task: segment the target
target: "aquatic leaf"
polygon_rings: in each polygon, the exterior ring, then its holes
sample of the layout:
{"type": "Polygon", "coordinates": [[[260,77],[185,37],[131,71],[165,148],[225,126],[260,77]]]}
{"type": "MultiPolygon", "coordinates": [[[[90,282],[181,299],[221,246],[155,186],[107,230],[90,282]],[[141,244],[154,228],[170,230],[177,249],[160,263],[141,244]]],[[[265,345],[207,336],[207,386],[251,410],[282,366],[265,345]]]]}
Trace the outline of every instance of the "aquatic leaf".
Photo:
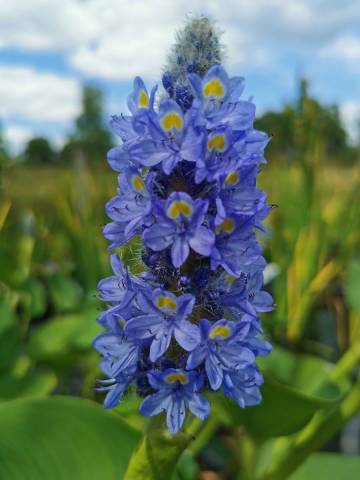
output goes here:
{"type": "Polygon", "coordinates": [[[0,478],[10,480],[62,480],[67,479],[86,480],[92,479],[115,480],[122,478],[131,453],[138,439],[138,433],[122,422],[120,418],[106,411],[100,406],[85,400],[61,397],[53,397],[48,399],[30,399],[7,402],[0,405],[0,429],[2,433],[0,441],[0,478]]]}

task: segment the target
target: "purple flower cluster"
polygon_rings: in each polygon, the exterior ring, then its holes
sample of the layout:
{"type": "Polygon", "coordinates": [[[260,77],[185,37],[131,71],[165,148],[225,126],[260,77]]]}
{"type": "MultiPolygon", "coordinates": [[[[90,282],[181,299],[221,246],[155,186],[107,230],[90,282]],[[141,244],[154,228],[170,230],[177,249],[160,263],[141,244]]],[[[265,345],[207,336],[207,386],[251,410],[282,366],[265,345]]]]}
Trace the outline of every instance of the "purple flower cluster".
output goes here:
{"type": "MultiPolygon", "coordinates": [[[[171,92],[155,106],[156,87],[149,93],[139,76],[127,101],[131,116],[114,116],[111,121],[112,130],[122,139],[122,144],[109,152],[108,160],[112,168],[119,173],[118,195],[107,204],[106,211],[112,221],[103,230],[112,248],[120,247],[135,236],[142,237],[144,272],[135,278],[115,253],[111,258],[114,275],[101,281],[98,286],[101,300],[107,303],[108,309],[97,320],[107,330],[95,339],[94,346],[102,355],[101,368],[108,377],[99,389],[106,392],[105,408],[115,407],[127,387],[134,382],[140,396],[145,397],[140,408],[142,415],[151,416],[166,410],[168,429],[175,434],[183,425],[186,408],[203,420],[209,413],[209,402],[200,392],[221,389],[242,407],[258,404],[261,400],[259,388],[263,380],[255,362],[257,356],[269,353],[271,347],[262,337],[259,313],[272,310],[272,297],[262,289],[265,263],[255,232],[263,231],[262,222],[270,210],[264,193],[256,187],[256,179],[269,137],[253,128],[255,106],[252,101],[238,100],[244,88],[244,78],[229,77],[221,65],[213,65],[202,78],[193,72],[187,76],[191,91],[186,102],[176,100],[171,92]]],[[[171,75],[165,75],[166,84],[171,86],[171,75]]]]}

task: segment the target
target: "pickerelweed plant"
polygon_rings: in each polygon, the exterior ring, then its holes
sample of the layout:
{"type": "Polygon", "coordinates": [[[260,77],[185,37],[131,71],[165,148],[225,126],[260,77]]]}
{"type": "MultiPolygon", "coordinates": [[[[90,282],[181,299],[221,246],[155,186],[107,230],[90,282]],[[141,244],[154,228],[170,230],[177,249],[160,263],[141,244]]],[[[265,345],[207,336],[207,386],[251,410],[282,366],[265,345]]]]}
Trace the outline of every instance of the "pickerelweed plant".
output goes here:
{"type": "Polygon", "coordinates": [[[142,79],[137,76],[127,102],[131,115],[112,116],[111,129],[123,142],[108,153],[109,164],[119,175],[118,193],[105,207],[111,222],[104,227],[104,235],[111,243],[111,249],[122,246],[136,235],[143,240],[142,260],[147,270],[135,277],[115,253],[110,257],[114,275],[101,281],[98,286],[100,297],[109,307],[97,320],[107,330],[95,338],[94,347],[102,354],[101,367],[107,378],[99,389],[106,393],[105,408],[115,408],[128,386],[135,384],[139,396],[144,398],[139,409],[144,416],[153,416],[165,411],[168,430],[175,435],[182,427],[187,410],[202,420],[210,414],[210,405],[203,392],[222,391],[242,408],[261,403],[260,387],[264,379],[256,364],[256,357],[269,354],[271,347],[263,338],[259,313],[273,310],[272,296],[262,290],[265,261],[257,236],[264,231],[262,222],[271,210],[264,192],[255,186],[260,165],[265,163],[264,151],[270,136],[254,129],[255,106],[252,100],[240,99],[246,83],[242,77],[230,77],[221,64],[222,50],[216,33],[208,20],[202,17],[191,21],[180,35],[170,57],[169,68],[162,76],[163,90],[159,95],[156,86],[149,92],[142,79]]]}

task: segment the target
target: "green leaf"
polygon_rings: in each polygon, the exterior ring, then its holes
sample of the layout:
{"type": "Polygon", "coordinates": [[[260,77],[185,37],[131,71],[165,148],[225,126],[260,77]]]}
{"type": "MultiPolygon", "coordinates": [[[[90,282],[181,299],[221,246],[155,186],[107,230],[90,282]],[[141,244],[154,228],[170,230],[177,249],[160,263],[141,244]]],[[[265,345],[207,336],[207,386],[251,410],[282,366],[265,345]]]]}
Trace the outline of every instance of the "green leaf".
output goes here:
{"type": "Polygon", "coordinates": [[[117,417],[94,403],[80,399],[60,397],[53,397],[49,399],[35,400],[20,400],[0,404],[0,429],[2,433],[0,440],[0,478],[8,480],[63,480],[67,479],[86,480],[94,479],[109,480],[118,480],[122,479],[132,450],[138,439],[138,434],[125,424],[117,417]]]}
{"type": "MultiPolygon", "coordinates": [[[[1,301],[0,302],[0,335],[15,324],[16,320],[15,316],[11,307],[9,303],[4,300],[3,300],[1,301]]],[[[1,290],[0,294],[2,294],[1,290]]]]}
{"type": "Polygon", "coordinates": [[[199,475],[199,467],[192,454],[187,450],[185,450],[180,457],[177,465],[176,470],[171,480],[196,480],[199,475]]]}
{"type": "Polygon", "coordinates": [[[315,397],[322,402],[330,401],[336,401],[340,399],[341,393],[337,386],[328,381],[329,375],[334,367],[334,365],[314,356],[305,354],[296,354],[275,346],[270,355],[264,358],[260,358],[258,361],[261,371],[266,373],[271,376],[282,384],[289,386],[307,396],[315,397]]]}
{"type": "Polygon", "coordinates": [[[44,285],[40,281],[35,278],[30,277],[25,283],[23,287],[24,290],[22,296],[22,306],[30,318],[37,317],[41,316],[45,311],[46,307],[46,294],[44,285]]]}
{"type": "Polygon", "coordinates": [[[1,333],[0,338],[0,371],[7,371],[11,366],[15,360],[19,352],[20,346],[20,342],[19,333],[16,325],[15,324],[1,333]]]}
{"type": "MultiPolygon", "coordinates": [[[[6,284],[12,287],[17,288],[28,278],[31,270],[31,264],[35,240],[33,236],[25,234],[21,231],[14,230],[11,235],[7,236],[6,242],[0,245],[0,255],[1,259],[0,278],[6,284]]],[[[26,223],[29,219],[28,215],[24,212],[23,220],[26,223]]]]}
{"type": "Polygon", "coordinates": [[[93,308],[88,308],[80,312],[56,317],[34,330],[29,340],[28,351],[31,357],[38,360],[50,360],[65,356],[70,352],[80,352],[88,350],[91,346],[91,342],[100,329],[99,325],[95,321],[98,314],[97,310],[93,308]]]}
{"type": "Polygon", "coordinates": [[[350,308],[359,313],[360,313],[360,297],[359,293],[360,289],[360,261],[352,261],[349,265],[346,278],[345,287],[345,294],[347,302],[350,308]]]}
{"type": "Polygon", "coordinates": [[[78,308],[82,298],[83,292],[82,288],[79,284],[69,277],[57,274],[50,278],[49,285],[49,289],[52,302],[56,310],[60,312],[64,312],[72,310],[78,308]]]}
{"type": "Polygon", "coordinates": [[[355,479],[359,477],[360,467],[360,456],[355,457],[343,456],[335,454],[320,453],[311,455],[289,478],[289,480],[317,480],[324,479],[328,480],[351,479],[355,479]]]}
{"type": "Polygon", "coordinates": [[[52,392],[55,388],[57,384],[57,377],[53,371],[48,370],[48,371],[33,372],[19,378],[12,373],[7,374],[0,377],[0,401],[17,398],[38,397],[42,397],[52,392]]]}
{"type": "Polygon", "coordinates": [[[269,356],[261,361],[261,369],[265,374],[265,381],[261,389],[263,399],[260,405],[241,410],[232,400],[216,394],[216,407],[219,416],[223,418],[229,424],[243,424],[251,435],[261,438],[267,438],[285,435],[289,435],[298,431],[305,426],[318,409],[329,406],[339,401],[342,397],[343,393],[337,385],[330,383],[327,379],[332,367],[327,363],[315,357],[299,355],[295,355],[275,347],[273,351],[269,356]]]}

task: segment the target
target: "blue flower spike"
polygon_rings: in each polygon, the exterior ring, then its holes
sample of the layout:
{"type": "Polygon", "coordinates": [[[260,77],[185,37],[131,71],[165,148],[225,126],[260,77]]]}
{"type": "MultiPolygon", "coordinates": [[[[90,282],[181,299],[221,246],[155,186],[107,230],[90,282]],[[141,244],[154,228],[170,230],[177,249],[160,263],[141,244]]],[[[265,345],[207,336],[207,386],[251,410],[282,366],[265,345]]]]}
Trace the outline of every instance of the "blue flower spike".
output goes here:
{"type": "Polygon", "coordinates": [[[140,411],[145,417],[165,413],[168,430],[174,435],[183,427],[187,409],[202,420],[210,414],[210,403],[202,394],[207,391],[219,391],[244,408],[260,404],[263,378],[256,364],[257,357],[269,354],[272,348],[264,338],[259,314],[273,310],[272,296],[263,290],[263,274],[266,264],[258,236],[265,231],[263,221],[271,210],[264,192],[256,187],[260,164],[266,163],[263,153],[270,137],[254,128],[255,106],[251,100],[240,100],[245,85],[243,77],[230,77],[220,61],[220,47],[215,35],[209,35],[209,22],[203,18],[194,22],[194,33],[188,25],[178,42],[192,40],[188,48],[180,43],[162,78],[164,90],[155,102],[156,86],[149,93],[142,79],[137,76],[127,102],[130,114],[111,117],[111,129],[123,142],[108,153],[108,163],[119,175],[119,188],[116,196],[107,203],[106,212],[111,221],[103,230],[111,249],[122,246],[136,236],[142,239],[141,257],[145,269],[139,276],[134,276],[115,253],[111,257],[113,275],[100,281],[98,285],[99,297],[108,307],[97,319],[105,331],[95,338],[94,347],[101,356],[100,366],[107,379],[99,381],[99,390],[106,393],[105,408],[114,408],[128,389],[135,388],[142,401],[140,411]],[[212,54],[202,39],[196,36],[203,32],[214,50],[212,54]]]}

